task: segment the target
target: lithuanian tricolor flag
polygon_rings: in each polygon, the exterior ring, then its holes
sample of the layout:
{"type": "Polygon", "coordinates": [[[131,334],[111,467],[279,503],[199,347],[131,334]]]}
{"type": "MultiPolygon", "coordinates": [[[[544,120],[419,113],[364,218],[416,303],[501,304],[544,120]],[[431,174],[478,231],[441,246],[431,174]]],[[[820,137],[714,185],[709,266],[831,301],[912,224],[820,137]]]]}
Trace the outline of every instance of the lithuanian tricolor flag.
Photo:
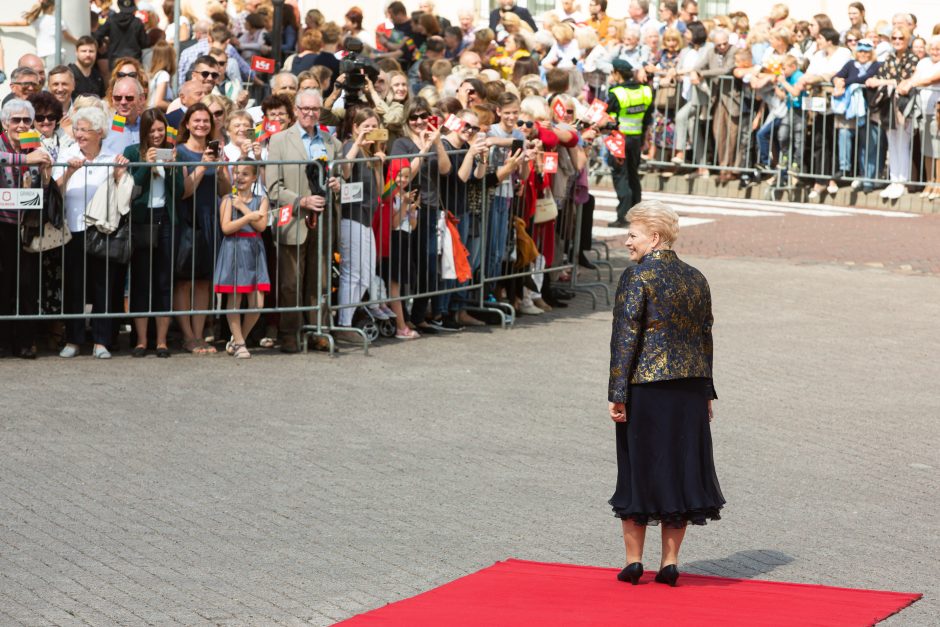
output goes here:
{"type": "Polygon", "coordinates": [[[169,125],[166,130],[166,134],[168,139],[175,144],[177,140],[178,133],[177,129],[169,125]]]}
{"type": "Polygon", "coordinates": [[[123,133],[125,128],[126,120],[125,116],[118,115],[114,115],[112,122],[111,130],[121,133],[123,133]]]}
{"type": "Polygon", "coordinates": [[[21,150],[39,148],[41,144],[39,132],[33,130],[29,130],[19,134],[19,142],[21,150]]]}
{"type": "Polygon", "coordinates": [[[264,123],[263,121],[257,125],[254,130],[255,132],[255,140],[259,140],[264,133],[264,123]]]}
{"type": "Polygon", "coordinates": [[[386,199],[390,197],[394,192],[397,188],[397,177],[395,178],[391,178],[386,181],[381,196],[382,199],[386,199]]]}

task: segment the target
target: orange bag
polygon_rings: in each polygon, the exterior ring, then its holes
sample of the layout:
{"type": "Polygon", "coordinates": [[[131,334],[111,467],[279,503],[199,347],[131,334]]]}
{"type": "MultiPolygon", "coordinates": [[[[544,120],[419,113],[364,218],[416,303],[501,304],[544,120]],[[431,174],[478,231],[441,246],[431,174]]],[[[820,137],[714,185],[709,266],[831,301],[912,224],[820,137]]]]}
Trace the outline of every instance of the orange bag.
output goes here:
{"type": "Polygon", "coordinates": [[[469,261],[469,252],[461,241],[457,227],[458,221],[452,213],[448,211],[446,213],[446,225],[451,234],[455,269],[458,283],[463,283],[472,280],[472,271],[469,261]]]}

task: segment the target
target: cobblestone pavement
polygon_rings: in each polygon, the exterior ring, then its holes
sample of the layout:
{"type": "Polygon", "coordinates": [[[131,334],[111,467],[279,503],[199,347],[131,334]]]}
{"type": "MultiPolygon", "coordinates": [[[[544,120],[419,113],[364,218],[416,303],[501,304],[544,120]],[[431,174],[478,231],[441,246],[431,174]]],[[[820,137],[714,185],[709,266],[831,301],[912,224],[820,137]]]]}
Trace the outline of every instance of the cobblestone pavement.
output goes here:
{"type": "MultiPolygon", "coordinates": [[[[848,266],[867,266],[910,274],[940,274],[940,214],[922,215],[901,212],[846,208],[821,205],[681,196],[657,193],[645,193],[644,198],[658,198],[674,204],[680,215],[694,225],[683,229],[678,247],[687,254],[709,257],[778,259],[799,263],[831,263],[848,266]]],[[[607,221],[615,218],[616,201],[611,191],[598,190],[597,234],[619,246],[623,230],[605,229],[607,221]]]]}
{"type": "MultiPolygon", "coordinates": [[[[619,526],[605,503],[615,484],[613,429],[605,410],[610,311],[590,309],[583,298],[563,313],[522,319],[516,329],[479,331],[375,347],[371,355],[258,356],[244,363],[222,356],[62,361],[0,362],[3,385],[0,438],[0,625],[327,624],[450,581],[506,557],[611,566],[623,564],[619,526]]],[[[689,257],[711,280],[716,312],[716,462],[728,505],[722,521],[690,531],[682,555],[682,569],[696,573],[920,592],[927,596],[886,625],[935,625],[940,609],[940,549],[936,524],[940,501],[940,455],[937,444],[940,290],[938,278],[831,266],[689,257]]],[[[645,562],[657,564],[658,543],[652,535],[645,562]]]]}

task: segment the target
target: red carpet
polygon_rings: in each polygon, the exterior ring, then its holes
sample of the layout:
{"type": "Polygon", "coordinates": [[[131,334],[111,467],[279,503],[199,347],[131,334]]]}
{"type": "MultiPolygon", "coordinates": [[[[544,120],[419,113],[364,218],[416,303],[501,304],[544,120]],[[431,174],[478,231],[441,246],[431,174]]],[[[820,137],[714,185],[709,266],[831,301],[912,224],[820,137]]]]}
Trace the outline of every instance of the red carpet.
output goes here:
{"type": "Polygon", "coordinates": [[[852,626],[871,625],[903,609],[923,595],[682,574],[676,588],[653,583],[654,573],[646,573],[637,587],[615,580],[616,569],[545,563],[509,559],[419,595],[354,617],[339,624],[345,627],[398,626],[418,627],[503,626],[604,626],[634,624],[638,621],[653,621],[664,624],[741,626],[798,625],[852,626]]]}

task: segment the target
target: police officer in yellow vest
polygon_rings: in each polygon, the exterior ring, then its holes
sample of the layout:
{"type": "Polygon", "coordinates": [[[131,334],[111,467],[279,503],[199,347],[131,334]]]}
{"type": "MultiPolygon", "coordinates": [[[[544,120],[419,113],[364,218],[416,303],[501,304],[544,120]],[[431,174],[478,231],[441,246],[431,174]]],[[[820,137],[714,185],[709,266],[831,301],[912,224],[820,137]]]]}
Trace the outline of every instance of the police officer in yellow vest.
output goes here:
{"type": "Polygon", "coordinates": [[[633,206],[641,201],[641,186],[639,174],[640,158],[646,134],[646,130],[652,119],[651,108],[653,97],[651,88],[634,80],[633,66],[624,59],[615,59],[610,77],[613,86],[609,91],[607,112],[616,116],[619,132],[623,134],[625,142],[625,158],[621,159],[609,155],[609,164],[612,170],[613,183],[618,199],[617,220],[608,224],[612,227],[626,227],[626,212],[633,206]]]}

